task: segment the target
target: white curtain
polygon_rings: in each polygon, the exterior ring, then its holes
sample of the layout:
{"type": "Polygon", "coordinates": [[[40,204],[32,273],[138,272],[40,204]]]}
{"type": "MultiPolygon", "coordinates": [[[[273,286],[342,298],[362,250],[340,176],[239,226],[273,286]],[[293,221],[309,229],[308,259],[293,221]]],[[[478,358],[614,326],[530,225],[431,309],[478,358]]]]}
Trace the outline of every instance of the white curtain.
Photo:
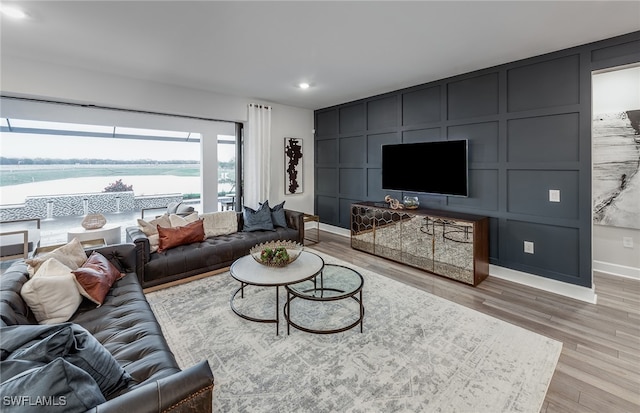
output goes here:
{"type": "Polygon", "coordinates": [[[259,203],[268,199],[270,188],[270,177],[271,173],[270,162],[271,130],[271,107],[262,105],[253,104],[249,104],[248,111],[248,123],[243,146],[244,155],[243,166],[243,183],[244,205],[256,209],[259,203]]]}

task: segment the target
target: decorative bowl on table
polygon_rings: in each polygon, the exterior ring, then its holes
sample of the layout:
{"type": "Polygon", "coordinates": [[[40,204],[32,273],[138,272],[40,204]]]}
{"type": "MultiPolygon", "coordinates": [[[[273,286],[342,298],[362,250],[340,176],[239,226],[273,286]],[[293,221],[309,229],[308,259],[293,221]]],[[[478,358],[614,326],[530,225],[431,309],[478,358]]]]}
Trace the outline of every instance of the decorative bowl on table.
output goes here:
{"type": "Polygon", "coordinates": [[[406,209],[417,209],[419,206],[419,198],[416,196],[404,196],[403,203],[406,209]]]}
{"type": "Polygon", "coordinates": [[[93,213],[85,216],[80,225],[85,229],[89,230],[98,229],[102,228],[107,222],[105,217],[101,214],[97,213],[93,213]]]}
{"type": "Polygon", "coordinates": [[[254,260],[263,265],[273,267],[284,267],[296,260],[304,248],[301,244],[291,241],[273,241],[259,244],[250,249],[250,254],[254,259],[254,260]]]}

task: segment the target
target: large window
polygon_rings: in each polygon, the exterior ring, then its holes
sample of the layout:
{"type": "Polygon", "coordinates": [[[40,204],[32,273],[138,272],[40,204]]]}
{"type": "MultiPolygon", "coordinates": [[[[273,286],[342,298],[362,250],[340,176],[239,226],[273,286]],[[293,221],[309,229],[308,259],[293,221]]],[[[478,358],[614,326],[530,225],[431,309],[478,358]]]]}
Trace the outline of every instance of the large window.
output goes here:
{"type": "Polygon", "coordinates": [[[49,122],[42,122],[14,119],[2,119],[2,131],[0,142],[2,148],[0,184],[0,193],[3,205],[24,203],[28,196],[45,196],[104,192],[106,188],[114,189],[114,182],[122,182],[121,188],[131,188],[136,196],[145,196],[175,193],[183,194],[192,199],[200,199],[200,134],[196,133],[49,122]]]}
{"type": "MultiPolygon", "coordinates": [[[[30,218],[42,218],[43,229],[77,225],[80,216],[95,212],[105,214],[110,222],[134,223],[142,208],[165,206],[170,202],[180,201],[192,205],[197,211],[202,211],[203,169],[201,163],[208,158],[203,155],[202,134],[195,132],[39,121],[8,118],[0,118],[0,146],[2,150],[0,158],[0,203],[3,220],[30,218]]],[[[209,206],[209,210],[233,209],[236,189],[236,137],[232,135],[208,134],[217,137],[218,169],[217,184],[218,205],[209,206]]]]}

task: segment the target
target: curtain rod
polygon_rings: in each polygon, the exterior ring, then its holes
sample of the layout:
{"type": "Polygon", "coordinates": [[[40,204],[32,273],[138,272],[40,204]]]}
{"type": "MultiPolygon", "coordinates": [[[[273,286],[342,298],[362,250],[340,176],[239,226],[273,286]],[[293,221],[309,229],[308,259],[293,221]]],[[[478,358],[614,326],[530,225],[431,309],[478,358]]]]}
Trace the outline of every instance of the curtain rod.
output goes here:
{"type": "Polygon", "coordinates": [[[273,108],[270,106],[259,104],[250,103],[249,106],[249,107],[253,107],[262,108],[270,110],[273,108]]]}
{"type": "Polygon", "coordinates": [[[125,112],[172,117],[206,121],[234,123],[237,123],[232,121],[209,118],[186,115],[182,115],[160,112],[129,109],[97,105],[66,102],[42,99],[10,96],[0,94],[0,98],[31,102],[54,104],[56,104],[77,107],[92,108],[125,112]]]}

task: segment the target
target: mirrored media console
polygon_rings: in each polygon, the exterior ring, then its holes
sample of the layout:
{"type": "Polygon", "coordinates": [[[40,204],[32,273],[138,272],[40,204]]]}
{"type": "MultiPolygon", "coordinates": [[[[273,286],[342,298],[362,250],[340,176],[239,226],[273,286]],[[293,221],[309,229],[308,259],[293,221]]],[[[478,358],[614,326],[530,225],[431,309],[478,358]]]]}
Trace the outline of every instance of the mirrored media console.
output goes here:
{"type": "Polygon", "coordinates": [[[352,248],[386,258],[475,286],[488,276],[489,268],[488,217],[444,211],[422,209],[412,210],[388,208],[386,203],[363,202],[351,205],[351,244],[352,248]]]}

